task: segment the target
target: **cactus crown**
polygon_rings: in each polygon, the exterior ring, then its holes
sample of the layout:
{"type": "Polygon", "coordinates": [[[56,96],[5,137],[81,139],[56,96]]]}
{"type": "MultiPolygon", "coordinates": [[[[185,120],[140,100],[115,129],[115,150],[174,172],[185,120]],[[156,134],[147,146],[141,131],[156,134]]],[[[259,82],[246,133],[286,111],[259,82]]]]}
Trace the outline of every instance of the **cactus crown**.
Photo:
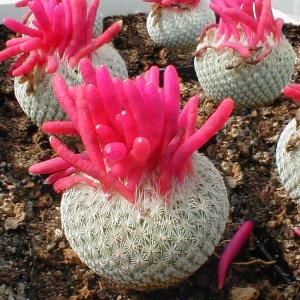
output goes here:
{"type": "Polygon", "coordinates": [[[121,21],[115,23],[99,36],[94,39],[93,32],[93,27],[95,20],[96,14],[99,4],[99,0],[93,0],[88,9],[86,0],[25,0],[17,2],[17,7],[28,6],[29,11],[22,23],[10,18],[5,18],[4,23],[9,29],[21,35],[8,41],[7,48],[0,52],[0,62],[1,62],[11,57],[18,56],[18,60],[10,67],[10,73],[14,76],[20,76],[25,75],[33,71],[36,66],[40,68],[45,66],[46,73],[50,74],[55,72],[58,67],[58,58],[68,61],[73,68],[82,57],[91,55],[93,51],[110,41],[121,29],[122,25],[121,21]],[[32,15],[31,25],[25,25],[30,15],[32,15]]]}
{"type": "Polygon", "coordinates": [[[195,7],[199,4],[201,0],[142,0],[145,2],[151,2],[157,4],[158,4],[162,7],[179,6],[181,5],[195,7]]]}
{"type": "Polygon", "coordinates": [[[81,59],[80,68],[85,82],[82,86],[71,87],[67,86],[62,76],[56,75],[53,80],[54,92],[71,121],[46,122],[43,126],[44,131],[54,134],[76,134],[80,136],[86,151],[80,154],[74,154],[56,138],[50,137],[50,144],[60,157],[32,166],[29,171],[36,174],[46,174],[53,173],[45,182],[54,183],[54,187],[57,192],[64,190],[80,182],[84,182],[95,188],[95,182],[77,173],[84,173],[99,181],[103,190],[107,192],[114,189],[132,203],[135,203],[135,195],[142,177],[152,178],[160,193],[168,199],[175,177],[182,184],[187,171],[192,174],[192,166],[191,157],[194,152],[203,145],[222,127],[229,117],[233,108],[233,100],[225,99],[209,119],[199,130],[195,132],[197,115],[198,99],[197,95],[191,98],[180,113],[180,93],[179,80],[176,70],[173,66],[168,66],[164,73],[164,86],[159,89],[159,68],[154,66],[142,76],[138,76],[134,81],[129,79],[122,81],[116,77],[112,79],[106,67],[101,66],[95,70],[88,59],[81,59]]]}
{"type": "Polygon", "coordinates": [[[239,53],[241,57],[246,59],[255,55],[256,55],[255,62],[256,63],[260,62],[270,54],[273,46],[281,41],[283,21],[282,19],[274,19],[272,12],[271,0],[211,0],[209,6],[220,18],[219,24],[210,25],[201,33],[200,40],[201,41],[205,38],[206,31],[214,27],[216,28],[216,33],[214,37],[213,44],[215,49],[220,50],[226,48],[230,48],[239,53]]]}

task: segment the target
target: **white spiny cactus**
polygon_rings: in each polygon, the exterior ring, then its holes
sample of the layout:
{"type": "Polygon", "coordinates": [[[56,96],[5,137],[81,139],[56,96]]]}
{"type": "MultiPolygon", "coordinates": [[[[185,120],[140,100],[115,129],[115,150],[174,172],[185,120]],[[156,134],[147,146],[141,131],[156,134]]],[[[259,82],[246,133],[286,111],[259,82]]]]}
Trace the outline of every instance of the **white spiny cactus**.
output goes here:
{"type": "Polygon", "coordinates": [[[147,30],[152,40],[159,45],[168,47],[183,48],[194,48],[197,44],[196,40],[203,28],[209,24],[215,22],[215,15],[208,7],[208,0],[201,0],[199,5],[195,8],[191,7],[187,9],[179,9],[176,7],[162,7],[160,10],[160,15],[157,23],[154,21],[157,16],[152,16],[152,10],[149,14],[147,20],[147,30]]]}
{"type": "MultiPolygon", "coordinates": [[[[214,42],[215,33],[213,28],[211,31],[198,46],[197,49],[203,49],[208,46],[213,48],[207,48],[199,57],[195,57],[194,64],[196,72],[200,85],[208,95],[219,100],[230,96],[238,105],[248,107],[270,105],[281,93],[281,91],[291,80],[294,69],[295,60],[296,56],[292,47],[284,36],[277,45],[270,39],[270,43],[272,50],[268,57],[256,64],[241,63],[242,58],[239,53],[229,48],[225,48],[221,50],[213,49],[218,47],[222,40],[214,42]]],[[[265,50],[262,44],[262,49],[255,54],[252,58],[254,60],[265,50]]]]}
{"type": "Polygon", "coordinates": [[[277,145],[276,156],[276,163],[280,179],[286,190],[291,197],[293,199],[300,204],[300,174],[299,170],[300,166],[300,128],[297,124],[296,119],[292,119],[286,127],[281,134],[277,145]]]}
{"type": "Polygon", "coordinates": [[[202,155],[195,154],[193,161],[195,172],[195,177],[187,177],[184,185],[180,188],[172,191],[172,205],[168,207],[155,187],[148,182],[144,183],[138,194],[136,206],[133,206],[116,194],[109,201],[106,194],[101,190],[96,191],[85,185],[79,185],[64,192],[61,205],[61,216],[63,229],[72,247],[84,263],[102,276],[130,288],[142,290],[149,290],[171,286],[176,284],[189,276],[201,266],[213,252],[223,233],[228,215],[229,207],[226,189],[220,174],[210,161],[202,155]]]}
{"type": "Polygon", "coordinates": [[[224,0],[213,1],[209,3],[210,8],[219,16],[219,23],[210,25],[201,33],[194,63],[199,82],[208,95],[220,100],[226,97],[231,97],[237,105],[249,107],[261,105],[269,105],[281,94],[281,90],[291,81],[296,57],[292,47],[282,33],[283,20],[274,18],[272,11],[272,1],[241,0],[237,2],[224,0]]]}
{"type": "MultiPolygon", "coordinates": [[[[49,75],[39,70],[35,70],[33,78],[34,78],[34,86],[30,87],[31,82],[20,83],[20,78],[15,78],[14,83],[15,96],[26,115],[27,115],[37,124],[41,124],[46,121],[53,120],[62,120],[66,118],[65,113],[54,95],[52,87],[52,80],[53,74],[49,75]],[[28,91],[32,88],[33,88],[33,91],[28,91]]],[[[112,45],[108,44],[95,51],[92,58],[92,62],[94,66],[105,64],[110,71],[112,76],[117,76],[123,79],[128,78],[126,63],[112,45]]],[[[82,77],[78,69],[79,68],[72,68],[65,62],[61,62],[56,73],[61,74],[69,85],[77,85],[82,83],[82,77]]],[[[99,36],[103,31],[103,15],[98,9],[93,28],[93,36],[99,36]]],[[[28,20],[27,24],[33,29],[34,27],[32,23],[33,15],[28,20]]]]}

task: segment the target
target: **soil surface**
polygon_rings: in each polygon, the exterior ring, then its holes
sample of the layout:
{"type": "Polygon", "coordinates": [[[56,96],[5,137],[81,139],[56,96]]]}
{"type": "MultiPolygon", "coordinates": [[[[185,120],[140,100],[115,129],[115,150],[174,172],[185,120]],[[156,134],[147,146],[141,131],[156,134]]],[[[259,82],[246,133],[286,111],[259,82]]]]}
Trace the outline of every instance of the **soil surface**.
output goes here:
{"type": "MultiPolygon", "coordinates": [[[[252,300],[259,299],[300,299],[300,240],[293,235],[293,227],[300,226],[300,211],[287,195],[279,181],[276,171],[274,154],[277,140],[284,126],[296,115],[297,105],[287,98],[279,97],[271,107],[236,110],[225,128],[202,149],[224,175],[229,191],[231,206],[231,214],[222,241],[205,265],[185,282],[174,288],[147,293],[126,290],[103,279],[82,264],[67,242],[61,229],[59,209],[60,203],[60,196],[54,194],[50,188],[42,185],[42,177],[29,175],[27,170],[30,165],[53,156],[46,135],[42,133],[22,111],[14,97],[13,80],[6,75],[10,61],[0,65],[0,262],[0,299],[54,299],[58,300],[105,299],[130,299],[134,300],[167,299],[189,300],[214,299],[252,300]],[[218,257],[235,230],[246,220],[254,220],[255,230],[229,270],[225,286],[222,290],[217,290],[217,271],[218,257]]],[[[136,76],[155,64],[163,68],[170,63],[180,68],[182,77],[182,97],[185,102],[191,95],[198,94],[202,97],[199,110],[199,124],[203,123],[206,117],[211,114],[217,105],[213,99],[206,97],[191,71],[181,67],[190,65],[193,59],[191,53],[158,47],[148,38],[145,25],[145,14],[125,17],[108,18],[105,22],[107,26],[115,20],[122,18],[124,22],[124,29],[113,43],[127,62],[130,76],[136,76]]],[[[286,25],[283,30],[300,58],[300,27],[286,25]]],[[[0,30],[0,49],[4,48],[6,40],[13,35],[1,25],[0,30]]],[[[298,60],[293,79],[300,83],[300,61],[298,60]]]]}

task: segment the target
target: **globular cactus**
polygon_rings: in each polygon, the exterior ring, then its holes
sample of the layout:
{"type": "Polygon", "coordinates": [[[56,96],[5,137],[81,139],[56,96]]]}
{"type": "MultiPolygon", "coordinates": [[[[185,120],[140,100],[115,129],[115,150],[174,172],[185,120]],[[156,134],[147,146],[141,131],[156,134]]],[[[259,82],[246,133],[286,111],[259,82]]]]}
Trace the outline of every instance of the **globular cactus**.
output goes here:
{"type": "Polygon", "coordinates": [[[159,0],[143,0],[146,2],[151,2],[156,3],[147,18],[147,27],[148,33],[152,40],[159,45],[172,48],[194,49],[197,44],[196,40],[203,28],[204,28],[209,24],[215,22],[215,15],[208,7],[208,0],[173,0],[169,1],[159,0]]]}
{"type": "Polygon", "coordinates": [[[195,132],[198,104],[198,96],[191,97],[181,112],[179,107],[180,99],[179,80],[175,68],[169,65],[164,72],[164,88],[159,88],[159,68],[153,67],[143,76],[139,76],[134,80],[111,79],[106,68],[102,66],[92,73],[90,61],[83,59],[80,65],[82,73],[85,74],[85,85],[69,88],[61,76],[54,77],[54,87],[55,93],[69,117],[71,121],[49,122],[43,124],[43,129],[48,133],[71,134],[79,135],[86,150],[81,153],[75,154],[56,138],[50,136],[50,144],[59,157],[31,166],[30,172],[36,174],[50,174],[45,183],[52,184],[57,192],[64,191],[61,206],[61,219],[66,236],[74,250],[87,265],[102,276],[130,288],[145,290],[167,287],[178,283],[189,276],[202,265],[213,251],[221,237],[226,223],[229,208],[226,190],[221,176],[211,162],[201,154],[192,154],[202,146],[222,127],[229,117],[233,108],[233,100],[225,99],[213,114],[199,130],[195,132]]]}
{"type": "MultiPolygon", "coordinates": [[[[277,145],[276,154],[276,162],[277,168],[281,182],[292,199],[299,203],[300,203],[300,188],[299,184],[300,180],[300,174],[299,170],[300,164],[300,111],[298,110],[296,117],[290,121],[286,127],[281,134],[277,145]]],[[[290,97],[299,102],[300,102],[300,84],[293,84],[283,90],[283,92],[286,96],[290,97]]]]}
{"type": "Polygon", "coordinates": [[[51,80],[55,72],[63,75],[69,84],[75,85],[82,82],[82,77],[78,71],[77,64],[81,57],[89,56],[95,66],[106,64],[110,70],[113,76],[124,78],[128,76],[125,62],[114,48],[107,43],[121,30],[122,22],[117,22],[101,34],[103,27],[103,19],[101,14],[97,12],[100,0],[93,0],[88,9],[86,0],[57,0],[53,1],[45,0],[34,0],[30,1],[20,1],[17,6],[28,6],[30,10],[25,19],[27,25],[10,18],[4,19],[4,24],[10,29],[23,35],[12,39],[7,42],[7,49],[0,52],[0,62],[14,56],[18,56],[17,61],[11,65],[10,72],[15,78],[15,95],[25,113],[38,125],[47,120],[62,119],[67,117],[54,96],[51,84],[51,80]],[[96,37],[96,33],[101,35],[96,37]]]}
{"type": "MultiPolygon", "coordinates": [[[[38,68],[33,71],[33,88],[31,92],[27,89],[31,86],[32,82],[28,81],[24,82],[23,77],[14,79],[14,90],[16,98],[23,110],[35,123],[40,124],[49,120],[61,120],[66,118],[65,113],[56,99],[53,92],[51,80],[54,74],[46,74],[45,72],[41,72],[38,68]]],[[[119,76],[122,78],[127,78],[127,70],[125,62],[114,48],[109,44],[104,44],[92,54],[92,59],[93,65],[97,66],[103,64],[107,66],[113,76],[119,76]]],[[[74,85],[82,83],[82,75],[77,67],[72,68],[69,64],[58,62],[58,67],[55,72],[62,75],[70,85],[74,85]]]]}
{"type": "Polygon", "coordinates": [[[123,285],[131,289],[148,290],[176,285],[193,273],[202,265],[213,252],[221,237],[227,220],[229,208],[226,191],[222,178],[211,162],[204,156],[196,154],[193,161],[195,169],[194,178],[187,178],[180,190],[172,192],[172,207],[166,206],[163,197],[159,194],[158,189],[149,181],[143,183],[143,190],[137,194],[135,207],[117,195],[115,195],[108,201],[107,194],[100,189],[96,191],[86,186],[80,186],[66,191],[63,195],[61,209],[62,226],[71,246],[89,267],[104,277],[123,285]]]}
{"type": "Polygon", "coordinates": [[[279,19],[275,20],[272,14],[271,0],[242,0],[236,1],[212,0],[209,7],[220,16],[219,24],[213,24],[207,27],[200,35],[194,65],[200,84],[207,94],[217,99],[222,99],[230,96],[238,105],[247,107],[269,105],[280,95],[282,89],[291,81],[296,57],[292,47],[282,33],[283,20],[279,19]]]}

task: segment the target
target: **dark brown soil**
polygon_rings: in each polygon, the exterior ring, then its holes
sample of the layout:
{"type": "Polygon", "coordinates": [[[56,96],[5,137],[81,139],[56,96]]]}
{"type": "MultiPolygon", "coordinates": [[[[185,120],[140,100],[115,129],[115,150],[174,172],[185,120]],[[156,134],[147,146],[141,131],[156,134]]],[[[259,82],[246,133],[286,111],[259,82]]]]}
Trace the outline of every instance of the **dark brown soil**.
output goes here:
{"type": "MultiPolygon", "coordinates": [[[[273,106],[256,109],[245,109],[236,111],[228,124],[203,150],[207,156],[211,158],[223,173],[229,188],[231,207],[231,216],[221,244],[215,249],[215,253],[199,271],[178,287],[146,294],[141,292],[129,291],[106,281],[83,265],[71,249],[61,230],[59,211],[59,196],[55,196],[49,188],[43,186],[41,177],[28,175],[27,170],[29,166],[52,155],[46,136],[25,116],[15,99],[13,91],[13,80],[6,75],[9,61],[0,66],[0,261],[0,299],[54,299],[58,300],[93,299],[133,299],[137,300],[164,299],[192,300],[211,299],[215,300],[226,299],[242,300],[267,299],[300,299],[300,240],[294,237],[292,228],[300,225],[300,211],[287,195],[279,181],[275,168],[274,153],[277,140],[282,129],[295,114],[298,105],[287,99],[280,97],[273,106]],[[275,264],[269,265],[259,262],[255,264],[236,264],[231,267],[223,290],[217,290],[217,256],[221,253],[225,243],[245,219],[255,221],[255,230],[249,241],[234,262],[249,262],[256,259],[267,261],[275,260],[275,264]]],[[[192,55],[179,51],[156,47],[147,36],[144,14],[124,17],[124,30],[113,42],[127,62],[130,76],[134,76],[149,68],[153,63],[163,67],[171,63],[178,67],[192,64],[192,55]]],[[[215,109],[216,103],[204,95],[197,81],[189,79],[189,75],[186,71],[182,76],[182,93],[184,101],[193,94],[200,94],[202,99],[199,110],[199,125],[215,109]]],[[[300,57],[300,28],[287,24],[283,29],[300,57]]],[[[4,43],[11,35],[2,25],[0,31],[0,49],[4,48],[4,43]]],[[[300,66],[299,59],[295,71],[294,80],[300,82],[300,66]]],[[[113,18],[108,18],[105,25],[112,23],[113,18]]]]}

